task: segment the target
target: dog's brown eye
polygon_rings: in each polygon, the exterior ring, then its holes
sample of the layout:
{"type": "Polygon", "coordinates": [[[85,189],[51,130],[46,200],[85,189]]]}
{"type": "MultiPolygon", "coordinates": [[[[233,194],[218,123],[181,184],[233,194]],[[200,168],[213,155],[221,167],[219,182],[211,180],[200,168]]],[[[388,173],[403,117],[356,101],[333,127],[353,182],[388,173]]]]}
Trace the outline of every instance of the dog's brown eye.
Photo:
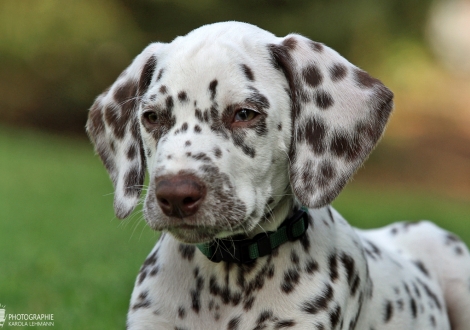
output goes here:
{"type": "Polygon", "coordinates": [[[156,124],[158,121],[158,117],[157,113],[152,111],[148,111],[143,114],[144,119],[148,122],[152,124],[156,124]]]}
{"type": "Polygon", "coordinates": [[[235,114],[234,119],[235,122],[244,122],[249,121],[255,118],[258,114],[259,113],[255,111],[250,109],[245,108],[241,108],[243,109],[239,109],[235,114]]]}

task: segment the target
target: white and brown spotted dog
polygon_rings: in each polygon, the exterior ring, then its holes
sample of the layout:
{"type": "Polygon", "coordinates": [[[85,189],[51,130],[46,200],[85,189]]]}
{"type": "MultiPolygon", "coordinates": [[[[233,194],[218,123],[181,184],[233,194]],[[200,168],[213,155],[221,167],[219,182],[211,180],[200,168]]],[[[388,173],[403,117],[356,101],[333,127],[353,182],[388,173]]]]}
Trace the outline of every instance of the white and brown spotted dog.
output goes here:
{"type": "Polygon", "coordinates": [[[97,98],[90,111],[87,127],[90,136],[115,185],[114,207],[117,217],[124,218],[131,213],[139,199],[147,169],[150,180],[144,207],[145,218],[150,227],[164,233],[141,269],[132,296],[127,325],[128,329],[317,329],[394,329],[470,329],[470,256],[467,248],[459,239],[428,222],[395,224],[379,230],[363,231],[354,229],[329,205],[378,142],[391,111],[393,94],[379,81],[353,65],[330,48],[296,34],[281,38],[249,24],[229,22],[204,26],[168,44],[152,43],[140,54],[111,87],[97,98]],[[251,260],[213,262],[197,247],[214,245],[220,256],[230,250],[224,244],[265,238],[281,230],[281,223],[297,214],[301,206],[309,208],[303,235],[293,237],[274,248],[255,246],[268,254],[251,260]]]}

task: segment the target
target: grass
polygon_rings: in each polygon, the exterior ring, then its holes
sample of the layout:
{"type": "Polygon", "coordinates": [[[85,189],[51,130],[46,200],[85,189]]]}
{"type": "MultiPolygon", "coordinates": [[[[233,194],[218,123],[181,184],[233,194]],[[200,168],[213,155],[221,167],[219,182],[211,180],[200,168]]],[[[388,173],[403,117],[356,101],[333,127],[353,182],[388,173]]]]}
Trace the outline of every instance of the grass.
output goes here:
{"type": "MultiPolygon", "coordinates": [[[[7,313],[54,313],[55,329],[116,329],[124,327],[129,298],[138,269],[159,236],[150,230],[141,218],[139,210],[135,212],[131,219],[121,222],[114,217],[112,207],[112,187],[103,167],[93,153],[91,145],[82,140],[77,140],[28,131],[17,131],[0,126],[0,304],[6,305],[7,313]]],[[[341,194],[334,206],[356,227],[377,227],[399,219],[414,220],[430,218],[442,226],[459,234],[466,242],[470,242],[469,216],[470,206],[464,201],[445,199],[427,193],[401,190],[362,188],[353,183],[341,194]]]]}
{"type": "Polygon", "coordinates": [[[158,238],[139,218],[138,212],[130,221],[121,222],[114,217],[112,207],[112,185],[89,143],[24,131],[20,132],[2,128],[0,136],[0,294],[0,304],[6,305],[7,313],[54,313],[55,329],[113,329],[124,328],[126,311],[134,280],[141,264],[158,238]]]}

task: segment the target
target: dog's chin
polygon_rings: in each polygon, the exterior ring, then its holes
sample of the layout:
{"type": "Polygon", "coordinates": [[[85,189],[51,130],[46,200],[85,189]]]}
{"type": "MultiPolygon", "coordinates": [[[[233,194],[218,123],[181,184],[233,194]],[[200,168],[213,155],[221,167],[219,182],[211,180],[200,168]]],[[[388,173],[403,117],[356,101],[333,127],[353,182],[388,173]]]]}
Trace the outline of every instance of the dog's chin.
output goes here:
{"type": "Polygon", "coordinates": [[[215,239],[224,239],[233,236],[244,235],[245,233],[242,227],[236,228],[227,228],[204,226],[180,226],[176,227],[170,227],[163,230],[171,234],[174,238],[183,243],[190,244],[197,244],[206,243],[214,240],[215,239]]]}
{"type": "Polygon", "coordinates": [[[217,230],[206,227],[192,226],[179,226],[177,227],[171,227],[166,229],[167,232],[171,234],[174,238],[183,243],[190,244],[197,244],[209,242],[213,240],[218,237],[220,233],[220,229],[217,230]]]}

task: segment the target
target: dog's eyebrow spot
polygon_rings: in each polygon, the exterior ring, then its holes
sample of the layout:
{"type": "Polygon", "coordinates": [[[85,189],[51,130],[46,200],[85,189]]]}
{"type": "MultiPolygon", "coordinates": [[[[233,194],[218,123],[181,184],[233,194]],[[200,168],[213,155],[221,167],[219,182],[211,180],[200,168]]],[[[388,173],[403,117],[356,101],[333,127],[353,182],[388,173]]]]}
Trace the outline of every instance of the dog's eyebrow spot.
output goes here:
{"type": "Polygon", "coordinates": [[[215,79],[211,81],[209,85],[210,97],[211,101],[213,101],[214,100],[216,96],[217,90],[218,81],[215,79]]]}
{"type": "Polygon", "coordinates": [[[254,75],[252,69],[245,64],[242,64],[241,66],[244,74],[247,79],[251,81],[253,81],[255,80],[254,75]]]}
{"type": "Polygon", "coordinates": [[[255,87],[249,86],[249,89],[253,91],[252,92],[250,96],[246,99],[246,102],[250,103],[254,103],[256,105],[261,109],[266,109],[270,107],[270,103],[267,98],[267,97],[260,93],[255,87]]]}

